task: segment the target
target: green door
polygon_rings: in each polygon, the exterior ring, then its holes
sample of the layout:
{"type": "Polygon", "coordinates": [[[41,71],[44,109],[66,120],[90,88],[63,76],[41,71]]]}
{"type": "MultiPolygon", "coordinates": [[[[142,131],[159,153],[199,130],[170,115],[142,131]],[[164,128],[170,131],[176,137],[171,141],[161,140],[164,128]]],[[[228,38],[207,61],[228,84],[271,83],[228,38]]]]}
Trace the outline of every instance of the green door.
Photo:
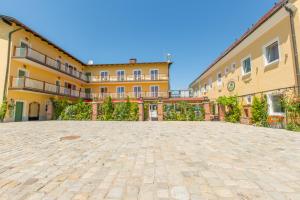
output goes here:
{"type": "Polygon", "coordinates": [[[23,102],[16,102],[15,118],[15,120],[16,122],[21,121],[22,121],[23,111],[23,102]]]}

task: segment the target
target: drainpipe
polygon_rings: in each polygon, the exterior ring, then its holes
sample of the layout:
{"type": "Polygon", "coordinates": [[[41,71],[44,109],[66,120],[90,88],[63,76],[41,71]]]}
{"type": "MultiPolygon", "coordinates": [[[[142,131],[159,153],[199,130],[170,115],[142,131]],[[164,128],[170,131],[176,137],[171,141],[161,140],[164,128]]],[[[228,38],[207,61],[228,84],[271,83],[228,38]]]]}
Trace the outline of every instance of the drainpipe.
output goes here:
{"type": "Polygon", "coordinates": [[[5,76],[4,88],[3,97],[3,101],[6,97],[7,89],[8,75],[10,63],[11,46],[12,35],[16,32],[24,28],[19,28],[14,30],[10,32],[9,33],[8,49],[7,60],[7,64],[5,76]]]}
{"type": "Polygon", "coordinates": [[[295,6],[290,3],[289,4],[287,0],[287,2],[284,6],[287,12],[289,13],[290,17],[290,25],[292,38],[293,50],[295,63],[296,81],[297,96],[299,96],[300,92],[300,80],[299,63],[298,56],[297,41],[295,29],[294,16],[296,10],[295,6]]]}

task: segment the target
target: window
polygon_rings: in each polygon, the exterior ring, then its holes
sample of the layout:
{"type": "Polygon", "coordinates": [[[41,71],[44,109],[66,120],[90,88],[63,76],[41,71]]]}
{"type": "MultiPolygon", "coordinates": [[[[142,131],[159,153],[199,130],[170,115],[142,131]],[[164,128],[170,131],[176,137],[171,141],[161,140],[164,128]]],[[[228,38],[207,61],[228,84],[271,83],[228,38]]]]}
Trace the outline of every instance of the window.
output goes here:
{"type": "Polygon", "coordinates": [[[117,87],[117,97],[120,98],[124,98],[125,94],[125,89],[122,85],[122,87],[117,87]]]}
{"type": "Polygon", "coordinates": [[[159,72],[157,69],[154,69],[150,71],[151,76],[151,80],[158,80],[158,76],[159,72]]]}
{"type": "Polygon", "coordinates": [[[159,87],[157,86],[151,86],[150,89],[151,93],[151,97],[158,97],[159,87]]]}
{"type": "Polygon", "coordinates": [[[222,85],[222,76],[221,72],[217,74],[217,85],[220,86],[222,85]]]}
{"type": "Polygon", "coordinates": [[[251,72],[251,59],[252,58],[248,57],[242,61],[242,74],[245,75],[250,74],[251,72]]]}
{"type": "Polygon", "coordinates": [[[100,73],[100,77],[101,81],[107,81],[108,79],[108,72],[106,71],[101,71],[100,73]]]}
{"type": "Polygon", "coordinates": [[[118,70],[117,73],[117,80],[120,81],[124,81],[125,79],[125,71],[123,70],[118,70]]]}
{"type": "Polygon", "coordinates": [[[141,80],[141,70],[134,70],[133,73],[134,76],[134,80],[141,80]]]}
{"type": "Polygon", "coordinates": [[[272,43],[264,48],[265,64],[266,65],[276,62],[279,60],[279,45],[278,41],[276,41],[272,43]]]}
{"type": "Polygon", "coordinates": [[[229,67],[226,67],[225,70],[225,74],[226,76],[229,72],[229,67]]]}
{"type": "Polygon", "coordinates": [[[252,104],[252,97],[253,96],[249,95],[245,97],[246,104],[248,105],[252,104]]]}
{"type": "Polygon", "coordinates": [[[209,88],[208,90],[208,85],[206,83],[204,86],[204,91],[205,93],[208,92],[209,88]]]}
{"type": "Polygon", "coordinates": [[[231,66],[231,71],[234,72],[236,68],[236,64],[234,62],[231,66]]]}
{"type": "Polygon", "coordinates": [[[269,94],[268,97],[269,111],[269,115],[283,115],[284,113],[284,109],[282,103],[282,95],[278,94],[269,94]]]}
{"type": "Polygon", "coordinates": [[[141,96],[141,86],[134,86],[133,89],[135,99],[136,98],[140,98],[141,96]]]}
{"type": "Polygon", "coordinates": [[[209,89],[210,89],[214,88],[212,86],[212,78],[209,78],[209,89]]]}

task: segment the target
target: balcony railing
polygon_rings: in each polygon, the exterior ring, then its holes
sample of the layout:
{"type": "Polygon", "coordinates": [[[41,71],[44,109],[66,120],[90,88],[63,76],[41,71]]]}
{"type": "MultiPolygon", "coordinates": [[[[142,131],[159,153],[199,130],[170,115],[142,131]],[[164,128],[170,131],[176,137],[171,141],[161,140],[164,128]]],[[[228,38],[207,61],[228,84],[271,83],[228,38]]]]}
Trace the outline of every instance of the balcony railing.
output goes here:
{"type": "Polygon", "coordinates": [[[32,91],[44,93],[49,94],[64,96],[79,98],[87,99],[91,99],[91,94],[83,92],[84,91],[79,90],[75,90],[68,88],[64,87],[38,80],[26,77],[20,77],[22,78],[16,77],[11,77],[10,82],[10,89],[19,89],[32,91]]]}
{"type": "Polygon", "coordinates": [[[16,47],[14,53],[14,57],[19,58],[26,58],[30,60],[38,63],[55,70],[59,71],[63,73],[71,76],[84,81],[88,81],[87,76],[82,72],[80,72],[71,67],[70,67],[66,64],[64,64],[40,52],[31,48],[27,47],[16,47]]]}
{"type": "Polygon", "coordinates": [[[113,76],[107,75],[109,76],[90,76],[89,79],[90,82],[127,82],[144,81],[162,81],[167,80],[169,79],[167,75],[165,74],[159,74],[154,76],[152,75],[135,75],[113,76]]]}
{"type": "Polygon", "coordinates": [[[170,93],[170,97],[173,98],[192,98],[193,96],[192,92],[189,90],[171,90],[170,93]]]}
{"type": "Polygon", "coordinates": [[[95,94],[97,93],[92,94],[92,98],[95,100],[103,100],[108,97],[110,97],[113,99],[121,99],[119,100],[125,99],[129,97],[130,99],[149,98],[147,99],[165,98],[169,98],[169,93],[167,92],[136,92],[138,93],[132,92],[128,92],[130,93],[105,93],[95,94]]]}

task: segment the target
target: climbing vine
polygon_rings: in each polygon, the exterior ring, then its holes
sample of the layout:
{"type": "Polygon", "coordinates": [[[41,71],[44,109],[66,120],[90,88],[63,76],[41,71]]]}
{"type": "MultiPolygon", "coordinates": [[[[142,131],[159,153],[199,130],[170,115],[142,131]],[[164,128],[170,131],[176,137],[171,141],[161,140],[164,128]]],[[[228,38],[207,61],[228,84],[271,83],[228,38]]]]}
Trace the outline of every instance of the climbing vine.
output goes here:
{"type": "Polygon", "coordinates": [[[229,122],[236,123],[240,121],[241,114],[241,110],[239,102],[237,97],[236,96],[232,96],[226,97],[227,96],[222,96],[217,99],[217,103],[223,106],[225,106],[226,109],[225,114],[225,121],[229,122]]]}
{"type": "Polygon", "coordinates": [[[102,105],[99,105],[98,110],[98,117],[97,115],[98,120],[107,121],[138,121],[139,117],[138,116],[138,104],[136,103],[130,102],[129,97],[126,102],[113,103],[111,97],[107,97],[102,105]]]}
{"type": "Polygon", "coordinates": [[[164,120],[171,121],[200,121],[204,120],[204,117],[205,113],[203,107],[199,105],[193,105],[189,104],[186,102],[180,102],[176,103],[164,105],[164,120]]]}
{"type": "Polygon", "coordinates": [[[299,121],[300,113],[300,102],[293,98],[287,98],[287,97],[282,99],[282,104],[285,110],[287,119],[286,129],[288,130],[300,132],[300,125],[299,121]]]}
{"type": "Polygon", "coordinates": [[[4,98],[0,108],[0,120],[2,123],[4,119],[7,111],[8,105],[6,98],[5,99],[4,98]]]}
{"type": "Polygon", "coordinates": [[[268,105],[267,101],[266,96],[259,98],[255,96],[253,99],[252,108],[252,120],[253,124],[257,125],[258,126],[268,127],[269,126],[268,121],[268,105]]]}

